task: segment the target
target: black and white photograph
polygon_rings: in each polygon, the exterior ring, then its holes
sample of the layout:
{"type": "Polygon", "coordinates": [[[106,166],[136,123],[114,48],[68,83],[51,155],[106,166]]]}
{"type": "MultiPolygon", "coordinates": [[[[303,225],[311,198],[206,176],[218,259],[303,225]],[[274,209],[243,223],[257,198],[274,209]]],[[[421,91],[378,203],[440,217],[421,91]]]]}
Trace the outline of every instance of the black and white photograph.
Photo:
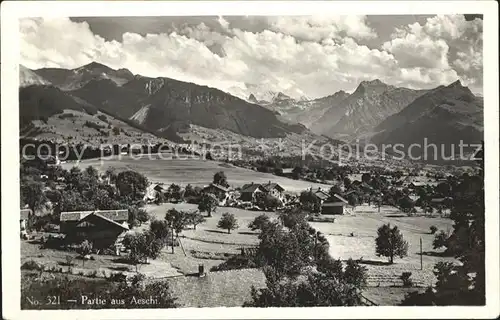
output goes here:
{"type": "Polygon", "coordinates": [[[427,10],[410,10],[415,4],[368,1],[357,7],[333,2],[272,2],[267,12],[265,2],[94,2],[62,3],[59,11],[57,2],[2,5],[2,265],[10,264],[3,272],[3,293],[18,290],[11,298],[12,320],[32,310],[55,311],[78,310],[77,319],[94,309],[96,318],[129,318],[137,308],[160,317],[218,317],[207,310],[223,310],[219,318],[286,317],[410,317],[411,313],[383,313],[384,308],[426,307],[431,317],[451,316],[443,307],[472,307],[450,314],[456,317],[495,317],[499,315],[498,206],[498,5],[491,1],[423,3],[427,10]],[[350,307],[326,309],[315,315],[316,307],[350,307]]]}

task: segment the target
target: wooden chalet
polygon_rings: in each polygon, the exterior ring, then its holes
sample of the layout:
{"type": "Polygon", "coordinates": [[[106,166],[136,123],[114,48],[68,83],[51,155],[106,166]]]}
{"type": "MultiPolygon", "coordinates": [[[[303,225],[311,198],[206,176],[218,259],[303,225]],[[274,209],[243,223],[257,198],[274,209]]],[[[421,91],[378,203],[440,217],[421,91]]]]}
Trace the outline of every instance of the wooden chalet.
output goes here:
{"type": "Polygon", "coordinates": [[[257,192],[258,193],[267,193],[267,190],[260,184],[255,183],[251,182],[253,183],[243,185],[243,186],[240,191],[240,200],[252,202],[255,201],[257,192]]]}
{"type": "Polygon", "coordinates": [[[331,215],[338,214],[343,215],[345,212],[345,208],[348,204],[348,201],[339,195],[338,194],[334,194],[324,201],[321,206],[321,213],[323,214],[327,214],[331,215]]]}
{"type": "Polygon", "coordinates": [[[263,185],[264,188],[268,194],[281,200],[283,200],[284,196],[283,192],[286,190],[283,187],[277,183],[274,183],[270,181],[267,184],[263,185]]]}
{"type": "Polygon", "coordinates": [[[128,210],[108,210],[104,211],[91,211],[69,212],[62,212],[60,216],[60,232],[66,234],[66,239],[70,242],[77,243],[86,240],[93,243],[94,248],[98,249],[113,248],[117,248],[121,247],[121,242],[125,234],[129,229],[128,222],[128,210]]]}
{"type": "Polygon", "coordinates": [[[218,184],[212,183],[211,184],[202,189],[202,193],[210,193],[215,195],[219,201],[219,205],[223,205],[228,196],[229,188],[223,186],[218,184]]]}

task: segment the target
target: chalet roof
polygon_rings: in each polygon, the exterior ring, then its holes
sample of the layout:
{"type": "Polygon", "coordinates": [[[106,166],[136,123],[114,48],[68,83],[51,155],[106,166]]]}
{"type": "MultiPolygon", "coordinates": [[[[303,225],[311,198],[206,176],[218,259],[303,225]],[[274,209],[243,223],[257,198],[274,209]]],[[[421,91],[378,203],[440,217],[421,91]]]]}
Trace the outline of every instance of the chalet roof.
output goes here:
{"type": "Polygon", "coordinates": [[[337,194],[334,194],[334,195],[328,198],[328,199],[324,201],[330,203],[338,202],[342,202],[348,204],[348,201],[341,196],[337,194]]]}
{"type": "Polygon", "coordinates": [[[325,200],[329,198],[330,196],[330,194],[329,193],[324,191],[320,189],[317,189],[314,193],[316,196],[322,200],[325,200]]]}
{"type": "Polygon", "coordinates": [[[224,192],[230,191],[229,190],[229,188],[223,186],[218,184],[212,183],[210,185],[204,188],[204,189],[208,189],[213,187],[214,188],[218,189],[224,192]]]}
{"type": "Polygon", "coordinates": [[[163,184],[156,184],[153,189],[156,191],[161,192],[165,190],[165,188],[163,184]]]}
{"type": "Polygon", "coordinates": [[[125,230],[129,230],[129,228],[127,225],[123,224],[121,224],[109,218],[104,215],[100,214],[100,212],[96,211],[89,214],[87,215],[78,222],[80,223],[84,222],[88,219],[90,219],[93,217],[97,217],[100,219],[104,220],[121,228],[125,230]]]}
{"type": "Polygon", "coordinates": [[[243,185],[240,191],[242,193],[252,193],[259,189],[263,191],[267,191],[266,190],[261,184],[254,183],[250,183],[252,184],[247,184],[243,185]]]}
{"type": "Polygon", "coordinates": [[[115,221],[124,221],[128,220],[128,212],[127,208],[122,210],[107,210],[99,211],[101,210],[91,211],[85,211],[63,212],[60,215],[60,221],[64,222],[71,221],[79,221],[92,213],[96,213],[108,219],[115,221]]]}
{"type": "Polygon", "coordinates": [[[275,183],[270,181],[266,184],[262,186],[268,191],[270,191],[274,189],[278,189],[281,192],[285,190],[282,186],[277,183],[275,183]]]}
{"type": "Polygon", "coordinates": [[[172,291],[177,293],[178,302],[185,307],[227,307],[242,306],[244,302],[251,301],[251,287],[254,286],[258,289],[266,288],[266,279],[264,273],[259,269],[240,269],[238,270],[233,270],[214,272],[208,272],[205,277],[189,276],[173,277],[166,280],[172,291]]]}
{"type": "Polygon", "coordinates": [[[27,220],[32,212],[32,210],[30,209],[21,209],[20,212],[20,220],[27,220]]]}

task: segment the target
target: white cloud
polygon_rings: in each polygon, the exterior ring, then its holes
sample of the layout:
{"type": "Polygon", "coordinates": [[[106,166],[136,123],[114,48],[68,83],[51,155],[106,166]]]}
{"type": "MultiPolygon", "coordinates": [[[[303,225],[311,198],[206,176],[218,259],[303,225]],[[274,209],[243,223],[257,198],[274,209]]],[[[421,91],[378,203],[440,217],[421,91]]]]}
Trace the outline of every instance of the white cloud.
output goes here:
{"type": "Polygon", "coordinates": [[[297,97],[303,95],[317,97],[331,94],[339,90],[351,91],[363,80],[379,79],[391,84],[416,88],[429,88],[454,81],[458,76],[478,90],[482,88],[482,80],[478,80],[478,74],[482,74],[482,40],[481,36],[482,26],[479,20],[468,22],[458,17],[436,17],[428,20],[425,25],[414,24],[395,30],[392,40],[385,43],[378,49],[372,49],[358,43],[358,39],[373,37],[376,33],[366,22],[365,16],[328,18],[322,17],[305,18],[301,17],[268,18],[267,30],[260,32],[251,32],[235,28],[223,17],[218,17],[217,21],[224,30],[223,34],[213,30],[205,24],[185,25],[167,33],[146,34],[124,33],[120,41],[107,41],[91,31],[88,24],[73,22],[68,19],[21,19],[21,63],[30,68],[51,67],[75,68],[93,61],[101,62],[114,68],[127,68],[133,72],[147,76],[163,76],[210,86],[225,90],[232,88],[246,95],[250,86],[281,92],[297,97]]]}
{"type": "Polygon", "coordinates": [[[381,48],[394,54],[400,67],[408,70],[402,72],[406,77],[410,76],[413,81],[419,80],[424,83],[434,83],[440,80],[442,81],[459,78],[473,90],[480,93],[482,89],[482,20],[478,19],[471,21],[466,21],[463,15],[440,15],[427,19],[426,24],[415,23],[396,30],[391,40],[384,43],[381,48]]]}

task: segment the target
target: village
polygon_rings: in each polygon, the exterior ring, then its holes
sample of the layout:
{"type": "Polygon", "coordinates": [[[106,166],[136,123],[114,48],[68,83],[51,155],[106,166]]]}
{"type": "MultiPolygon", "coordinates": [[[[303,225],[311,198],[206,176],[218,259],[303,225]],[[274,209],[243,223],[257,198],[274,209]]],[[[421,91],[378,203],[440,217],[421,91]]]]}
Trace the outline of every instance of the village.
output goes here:
{"type": "Polygon", "coordinates": [[[213,179],[203,186],[149,181],[148,177],[132,170],[120,171],[110,167],[103,172],[91,166],[66,170],[59,165],[33,161],[21,165],[21,195],[26,205],[20,212],[21,259],[23,275],[45,281],[64,275],[82,280],[99,279],[106,281],[137,281],[166,283],[181,306],[240,306],[251,300],[252,288],[266,288],[266,277],[262,270],[262,249],[266,227],[272,220],[286,226],[304,224],[313,231],[314,248],[321,243],[327,255],[346,263],[354,260],[360,269],[362,303],[368,305],[398,305],[409,292],[423,292],[436,281],[433,266],[439,262],[456,263],[456,259],[446,249],[452,238],[453,221],[449,217],[455,197],[477,193],[483,182],[476,176],[465,173],[460,176],[430,175],[428,171],[415,175],[397,173],[384,175],[374,172],[363,172],[348,176],[338,176],[329,189],[317,185],[301,190],[288,190],[269,175],[266,183],[249,181],[240,185],[230,185],[231,178],[222,170],[213,172],[213,179]],[[376,244],[376,234],[385,226],[392,228],[402,245],[401,249],[388,253],[376,244]],[[392,294],[381,295],[381,289],[392,294]]]}

